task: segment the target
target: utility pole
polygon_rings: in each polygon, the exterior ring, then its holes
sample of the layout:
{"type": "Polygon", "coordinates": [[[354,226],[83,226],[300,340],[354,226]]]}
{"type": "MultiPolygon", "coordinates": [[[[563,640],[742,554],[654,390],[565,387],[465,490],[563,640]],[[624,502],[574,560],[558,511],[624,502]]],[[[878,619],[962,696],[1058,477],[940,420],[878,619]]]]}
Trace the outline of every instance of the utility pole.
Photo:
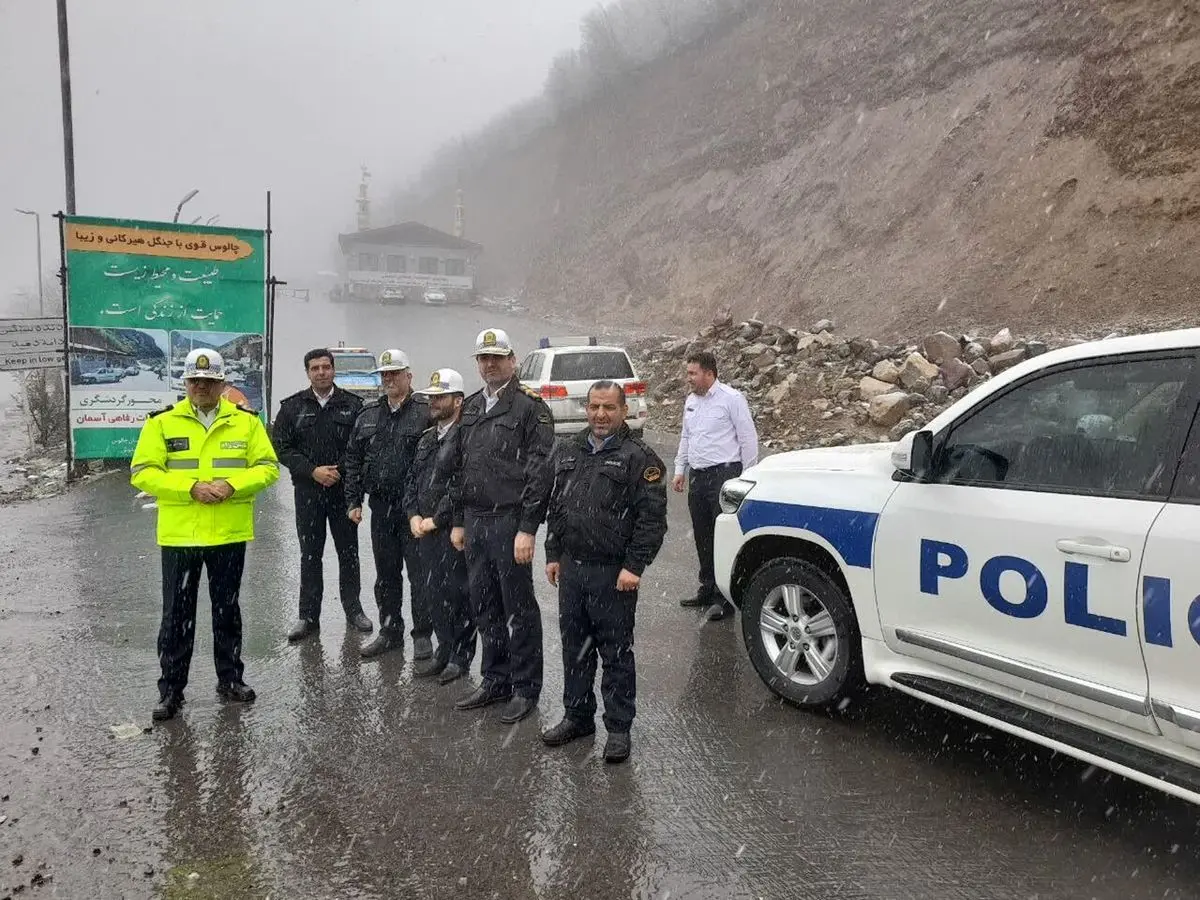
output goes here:
{"type": "Polygon", "coordinates": [[[60,69],[63,127],[63,141],[66,191],[66,213],[72,216],[76,214],[76,202],[73,129],[67,10],[66,0],[57,0],[57,13],[60,69]]]}
{"type": "Polygon", "coordinates": [[[37,211],[16,208],[15,211],[21,214],[30,215],[34,216],[37,232],[37,238],[36,242],[37,252],[37,279],[39,303],[40,312],[43,317],[46,315],[44,300],[44,289],[42,283],[42,251],[40,221],[40,215],[37,211]]]}

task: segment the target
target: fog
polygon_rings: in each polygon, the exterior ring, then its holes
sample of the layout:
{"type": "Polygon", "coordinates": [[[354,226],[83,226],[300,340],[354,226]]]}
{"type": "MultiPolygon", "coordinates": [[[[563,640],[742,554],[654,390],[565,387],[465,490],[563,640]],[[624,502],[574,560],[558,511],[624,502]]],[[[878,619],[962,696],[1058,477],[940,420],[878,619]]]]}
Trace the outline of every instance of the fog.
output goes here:
{"type": "MultiPolygon", "coordinates": [[[[375,225],[389,221],[381,199],[410,180],[444,141],[477,128],[510,105],[541,90],[552,57],[577,43],[580,18],[594,0],[526,0],[516,5],[487,0],[343,0],[320,4],[290,0],[212,0],[202,5],[123,0],[69,3],[78,214],[170,220],[180,199],[193,188],[200,192],[185,206],[181,221],[218,216],[217,224],[263,227],[266,190],[273,191],[275,272],[298,283],[329,262],[337,231],[351,229],[361,164],[371,169],[375,225]]],[[[35,286],[34,220],[13,211],[14,206],[41,212],[45,269],[58,266],[57,232],[51,214],[65,205],[55,5],[51,0],[0,0],[0,308],[10,308],[15,292],[35,286]]]]}

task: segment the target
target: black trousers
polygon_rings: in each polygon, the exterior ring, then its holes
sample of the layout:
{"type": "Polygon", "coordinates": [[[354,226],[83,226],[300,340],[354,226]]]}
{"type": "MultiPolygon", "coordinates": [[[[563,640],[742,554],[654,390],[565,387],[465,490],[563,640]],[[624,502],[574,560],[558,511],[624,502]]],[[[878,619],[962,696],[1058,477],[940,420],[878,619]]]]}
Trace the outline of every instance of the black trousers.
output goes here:
{"type": "Polygon", "coordinates": [[[340,597],[342,607],[347,617],[362,611],[360,598],[361,588],[360,564],[357,526],[347,515],[344,492],[340,487],[328,488],[304,485],[295,488],[296,525],[301,553],[299,618],[315,622],[320,620],[324,590],[323,561],[327,528],[332,535],[338,558],[340,597]]]}
{"type": "Polygon", "coordinates": [[[713,553],[715,522],[720,513],[719,496],[723,482],[741,475],[742,467],[740,463],[732,463],[699,470],[692,470],[689,474],[688,504],[693,528],[694,540],[699,560],[699,597],[715,604],[722,599],[715,583],[713,553]]]}
{"type": "Polygon", "coordinates": [[[611,732],[628,732],[636,712],[636,679],[633,647],[637,591],[619,592],[615,586],[622,565],[579,563],[563,556],[559,575],[559,605],[564,667],[564,707],[567,718],[591,722],[597,709],[594,687],[598,656],[602,663],[601,692],[604,704],[603,724],[611,732]]]}
{"type": "Polygon", "coordinates": [[[465,520],[466,542],[465,550],[470,594],[482,645],[481,673],[484,679],[502,688],[509,687],[516,693],[535,700],[540,696],[543,678],[543,650],[541,613],[534,593],[531,564],[519,565],[514,561],[514,544],[519,525],[518,514],[478,515],[468,511],[465,520]]]}
{"type": "Polygon", "coordinates": [[[404,590],[404,570],[406,566],[413,597],[411,604],[413,624],[411,635],[415,638],[429,638],[433,633],[432,619],[426,602],[418,550],[399,497],[374,496],[370,498],[371,512],[371,541],[377,576],[374,591],[380,619],[380,630],[395,636],[403,632],[404,622],[402,609],[404,590]]]}
{"type": "Polygon", "coordinates": [[[241,660],[242,624],[239,597],[245,557],[245,542],[207,547],[161,547],[163,610],[157,646],[162,673],[158,683],[160,695],[182,694],[187,683],[194,644],[198,591],[202,568],[207,570],[212,611],[215,667],[219,683],[240,683],[243,678],[243,665],[241,660]]]}
{"type": "Polygon", "coordinates": [[[448,528],[423,537],[416,542],[420,554],[423,583],[422,590],[432,617],[434,632],[437,638],[436,658],[444,663],[456,663],[465,669],[470,667],[475,655],[476,643],[476,627],[468,590],[467,565],[464,554],[453,547],[448,528]]]}

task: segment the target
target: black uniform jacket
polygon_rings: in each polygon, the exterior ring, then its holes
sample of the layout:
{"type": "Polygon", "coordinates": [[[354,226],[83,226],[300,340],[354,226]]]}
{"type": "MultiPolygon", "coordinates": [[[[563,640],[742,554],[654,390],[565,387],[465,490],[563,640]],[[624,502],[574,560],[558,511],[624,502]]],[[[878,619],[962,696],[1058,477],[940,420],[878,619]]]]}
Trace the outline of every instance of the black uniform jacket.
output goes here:
{"type": "Polygon", "coordinates": [[[361,507],[364,495],[381,496],[401,503],[415,458],[417,443],[429,423],[428,402],[410,393],[398,409],[393,413],[385,396],[365,404],[354,425],[346,453],[346,501],[348,510],[361,507]]]}
{"type": "Polygon", "coordinates": [[[578,562],[618,564],[639,577],[659,552],[667,531],[667,501],[663,460],[623,425],[597,453],[589,443],[589,429],[557,443],[550,458],[553,478],[548,510],[548,529],[545,547],[547,562],[556,562],[563,554],[578,562]]]}
{"type": "Polygon", "coordinates": [[[272,440],[279,460],[290,472],[293,482],[299,486],[316,485],[312,478],[313,470],[319,466],[335,465],[345,479],[345,453],[355,421],[364,404],[360,398],[335,386],[326,406],[322,407],[310,387],[283,399],[272,430],[272,440]]]}
{"type": "Polygon", "coordinates": [[[407,517],[432,518],[439,531],[449,529],[452,523],[452,513],[450,497],[450,483],[456,476],[454,469],[455,444],[458,439],[459,427],[456,423],[451,425],[445,436],[439,441],[437,426],[431,427],[422,434],[416,449],[412,473],[407,486],[404,502],[407,517]]]}
{"type": "Polygon", "coordinates": [[[464,510],[479,515],[503,515],[516,512],[520,515],[519,530],[533,535],[544,520],[550,480],[548,457],[554,443],[553,418],[545,401],[535,392],[523,386],[515,376],[502,390],[494,407],[488,413],[483,392],[477,392],[466,399],[459,425],[461,432],[456,445],[458,478],[450,484],[455,525],[462,525],[464,510]]]}

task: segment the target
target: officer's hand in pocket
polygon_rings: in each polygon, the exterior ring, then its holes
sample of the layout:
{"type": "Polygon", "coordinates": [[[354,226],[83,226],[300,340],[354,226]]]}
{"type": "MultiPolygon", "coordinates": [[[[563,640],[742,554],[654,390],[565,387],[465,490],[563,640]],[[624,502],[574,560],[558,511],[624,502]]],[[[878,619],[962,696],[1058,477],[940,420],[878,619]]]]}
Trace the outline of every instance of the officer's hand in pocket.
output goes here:
{"type": "Polygon", "coordinates": [[[546,564],[545,570],[548,581],[552,586],[558,587],[560,571],[560,564],[556,562],[550,562],[546,564]]]}
{"type": "Polygon", "coordinates": [[[465,529],[461,526],[455,526],[451,532],[451,542],[455,549],[461,552],[465,547],[465,529]]]}
{"type": "Polygon", "coordinates": [[[623,568],[619,573],[616,586],[618,591],[625,592],[637,590],[640,584],[640,577],[623,568]]]}
{"type": "Polygon", "coordinates": [[[348,511],[348,516],[351,521],[356,524],[360,524],[362,520],[362,511],[361,507],[357,507],[348,511]]]}
{"type": "Polygon", "coordinates": [[[515,539],[514,546],[514,559],[517,564],[524,565],[532,562],[534,551],[534,535],[523,532],[518,532],[515,539]]]}

